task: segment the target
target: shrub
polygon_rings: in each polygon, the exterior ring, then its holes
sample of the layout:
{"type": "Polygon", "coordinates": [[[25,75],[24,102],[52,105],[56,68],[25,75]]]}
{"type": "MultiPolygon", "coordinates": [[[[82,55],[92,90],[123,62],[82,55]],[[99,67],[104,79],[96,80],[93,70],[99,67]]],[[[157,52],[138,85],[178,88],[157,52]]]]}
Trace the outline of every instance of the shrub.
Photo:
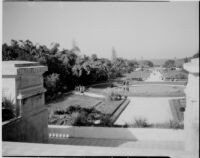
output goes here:
{"type": "Polygon", "coordinates": [[[66,111],[68,114],[72,114],[74,112],[80,112],[81,111],[81,107],[78,105],[76,106],[71,106],[66,109],[66,111]]]}
{"type": "Polygon", "coordinates": [[[56,98],[54,97],[57,97],[59,90],[60,86],[59,88],[59,80],[60,82],[59,78],[59,74],[53,73],[45,77],[44,78],[44,86],[47,90],[46,94],[45,92],[46,98],[45,96],[46,101],[50,101],[51,100],[56,98]]]}
{"type": "Polygon", "coordinates": [[[109,89],[107,92],[107,97],[109,100],[113,100],[113,101],[117,100],[121,100],[122,99],[122,95],[120,93],[113,89],[109,89]]]}
{"type": "Polygon", "coordinates": [[[2,100],[2,121],[10,120],[11,119],[15,117],[16,117],[16,106],[11,99],[9,99],[5,97],[3,97],[2,100]]]}
{"type": "Polygon", "coordinates": [[[54,111],[54,114],[57,115],[61,115],[66,114],[66,110],[62,109],[56,109],[58,110],[54,111]]]}
{"type": "Polygon", "coordinates": [[[175,67],[175,60],[167,60],[167,62],[166,60],[163,66],[163,67],[167,68],[171,68],[175,67]]]}
{"type": "Polygon", "coordinates": [[[87,113],[82,111],[83,112],[76,112],[72,113],[71,117],[72,115],[71,119],[72,117],[72,121],[71,124],[75,126],[85,126],[90,124],[87,119],[87,113]]]}
{"type": "Polygon", "coordinates": [[[163,128],[178,129],[183,129],[184,128],[184,124],[181,122],[176,121],[172,120],[168,121],[170,122],[161,123],[153,124],[153,127],[156,128],[163,128]]]}
{"type": "Polygon", "coordinates": [[[104,126],[109,127],[113,126],[113,122],[110,115],[103,115],[101,119],[100,120],[100,126],[104,126]]]}
{"type": "Polygon", "coordinates": [[[144,128],[152,126],[153,125],[149,124],[145,118],[135,118],[134,122],[131,124],[127,123],[123,126],[126,127],[131,127],[144,128]]]}
{"type": "Polygon", "coordinates": [[[135,119],[135,121],[134,126],[137,127],[141,128],[146,127],[150,127],[151,126],[147,121],[145,118],[137,118],[139,119],[135,119]]]}
{"type": "Polygon", "coordinates": [[[83,108],[78,105],[73,105],[75,106],[71,106],[66,109],[58,109],[52,113],[49,114],[49,124],[55,124],[60,125],[64,124],[78,126],[92,126],[90,125],[99,126],[112,126],[112,122],[110,118],[110,115],[104,114],[97,110],[93,108],[83,108]]]}
{"type": "Polygon", "coordinates": [[[175,121],[170,120],[169,123],[169,128],[178,129],[183,129],[184,127],[183,123],[182,123],[175,121]]]}

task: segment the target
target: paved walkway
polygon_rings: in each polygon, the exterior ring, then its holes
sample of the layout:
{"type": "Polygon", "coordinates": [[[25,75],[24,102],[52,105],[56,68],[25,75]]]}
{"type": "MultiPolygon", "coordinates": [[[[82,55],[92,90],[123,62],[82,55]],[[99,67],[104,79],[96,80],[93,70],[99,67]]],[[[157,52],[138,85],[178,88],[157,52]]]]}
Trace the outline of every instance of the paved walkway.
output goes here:
{"type": "Polygon", "coordinates": [[[157,70],[156,70],[152,71],[152,72],[148,78],[147,77],[146,82],[159,81],[163,81],[163,77],[161,73],[157,70]]]}
{"type": "Polygon", "coordinates": [[[48,144],[30,143],[8,142],[3,142],[2,145],[2,155],[5,156],[170,156],[170,158],[187,158],[191,157],[191,153],[187,152],[183,150],[183,143],[172,142],[170,143],[165,142],[161,143],[145,142],[139,142],[133,147],[132,145],[128,147],[107,147],[91,146],[69,145],[66,144],[64,145],[48,144]]]}
{"type": "Polygon", "coordinates": [[[103,95],[93,93],[85,92],[83,93],[75,92],[75,94],[82,95],[84,95],[97,98],[105,98],[105,96],[103,95]]]}
{"type": "MultiPolygon", "coordinates": [[[[146,120],[150,123],[161,123],[168,122],[171,120],[173,120],[173,116],[170,108],[169,101],[170,98],[168,97],[130,97],[130,102],[129,104],[116,121],[115,124],[123,125],[127,123],[134,123],[135,118],[146,118],[146,120]]],[[[172,97],[170,97],[174,99],[176,98],[172,97]]],[[[179,98],[183,98],[181,97],[176,97],[179,98]]]]}

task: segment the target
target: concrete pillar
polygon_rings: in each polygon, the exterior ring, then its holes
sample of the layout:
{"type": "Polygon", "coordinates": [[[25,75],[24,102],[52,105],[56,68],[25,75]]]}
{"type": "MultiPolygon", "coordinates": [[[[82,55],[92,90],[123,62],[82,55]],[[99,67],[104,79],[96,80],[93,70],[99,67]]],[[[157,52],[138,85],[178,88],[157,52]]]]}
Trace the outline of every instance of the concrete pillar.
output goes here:
{"type": "Polygon", "coordinates": [[[184,115],[184,120],[185,140],[185,150],[190,151],[191,151],[194,157],[199,157],[199,58],[195,58],[197,59],[191,59],[193,60],[189,63],[184,64],[184,69],[189,72],[188,81],[185,91],[186,95],[186,107],[184,115]]]}
{"type": "Polygon", "coordinates": [[[45,108],[44,96],[45,90],[43,86],[43,78],[42,74],[47,71],[47,67],[39,65],[40,64],[36,62],[18,61],[2,61],[2,83],[3,93],[2,91],[3,96],[13,100],[18,110],[18,118],[13,121],[8,122],[3,124],[2,130],[3,140],[11,141],[30,142],[48,142],[48,113],[47,108],[45,108]]]}

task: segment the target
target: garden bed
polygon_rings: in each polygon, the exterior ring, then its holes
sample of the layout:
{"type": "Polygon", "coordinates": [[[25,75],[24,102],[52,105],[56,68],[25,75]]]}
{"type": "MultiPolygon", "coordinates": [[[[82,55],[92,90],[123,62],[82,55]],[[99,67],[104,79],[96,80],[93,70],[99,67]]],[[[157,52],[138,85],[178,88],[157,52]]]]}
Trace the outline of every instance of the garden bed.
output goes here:
{"type": "Polygon", "coordinates": [[[93,125],[101,126],[101,125],[105,126],[109,126],[111,125],[111,121],[109,121],[110,116],[106,114],[104,114],[94,108],[85,108],[78,106],[71,106],[65,109],[59,110],[54,111],[53,113],[49,115],[49,118],[48,123],[51,125],[63,125],[82,126],[95,126],[93,125]]]}
{"type": "Polygon", "coordinates": [[[56,125],[64,125],[85,126],[112,126],[113,122],[112,120],[111,122],[112,116],[117,110],[124,102],[127,99],[115,100],[111,100],[108,98],[104,99],[100,98],[96,98],[82,95],[69,95],[62,99],[64,100],[59,100],[59,102],[55,102],[50,104],[48,104],[49,114],[49,124],[56,125]]]}
{"type": "Polygon", "coordinates": [[[111,115],[123,104],[125,100],[124,99],[122,100],[113,100],[115,101],[106,100],[100,104],[96,107],[97,110],[102,112],[102,113],[111,115]]]}
{"type": "Polygon", "coordinates": [[[59,100],[58,100],[55,102],[54,102],[47,104],[47,106],[49,110],[50,111],[54,111],[58,109],[65,109],[72,105],[79,105],[80,107],[89,108],[93,107],[94,106],[103,100],[99,98],[96,98],[83,95],[77,95],[72,94],[68,95],[59,100]]]}

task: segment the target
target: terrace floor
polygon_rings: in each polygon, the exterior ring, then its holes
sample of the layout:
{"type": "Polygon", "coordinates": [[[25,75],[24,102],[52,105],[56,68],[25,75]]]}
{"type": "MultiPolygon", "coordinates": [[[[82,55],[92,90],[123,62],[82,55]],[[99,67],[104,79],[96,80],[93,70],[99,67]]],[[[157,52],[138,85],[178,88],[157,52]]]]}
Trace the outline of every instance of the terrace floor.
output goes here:
{"type": "Polygon", "coordinates": [[[191,157],[191,153],[185,151],[184,148],[183,142],[152,142],[154,141],[148,142],[128,142],[123,145],[116,147],[103,147],[95,146],[95,142],[100,144],[111,143],[109,144],[121,143],[121,142],[114,140],[116,141],[111,140],[107,141],[101,140],[88,140],[87,138],[87,143],[90,145],[86,144],[83,146],[80,145],[80,143],[86,142],[85,140],[75,139],[74,140],[70,142],[77,142],[72,145],[67,144],[63,145],[47,144],[29,143],[11,142],[3,142],[2,144],[3,148],[2,153],[3,156],[85,156],[100,156],[98,155],[105,156],[160,156],[170,156],[170,158],[187,158],[191,157]]]}
{"type": "Polygon", "coordinates": [[[184,143],[181,141],[154,141],[150,140],[144,141],[145,140],[136,141],[115,139],[111,139],[93,138],[65,138],[67,139],[59,138],[52,138],[54,139],[49,139],[49,143],[52,144],[59,144],[84,146],[111,147],[133,148],[142,149],[142,148],[149,149],[159,149],[178,150],[184,150],[184,143]]]}

